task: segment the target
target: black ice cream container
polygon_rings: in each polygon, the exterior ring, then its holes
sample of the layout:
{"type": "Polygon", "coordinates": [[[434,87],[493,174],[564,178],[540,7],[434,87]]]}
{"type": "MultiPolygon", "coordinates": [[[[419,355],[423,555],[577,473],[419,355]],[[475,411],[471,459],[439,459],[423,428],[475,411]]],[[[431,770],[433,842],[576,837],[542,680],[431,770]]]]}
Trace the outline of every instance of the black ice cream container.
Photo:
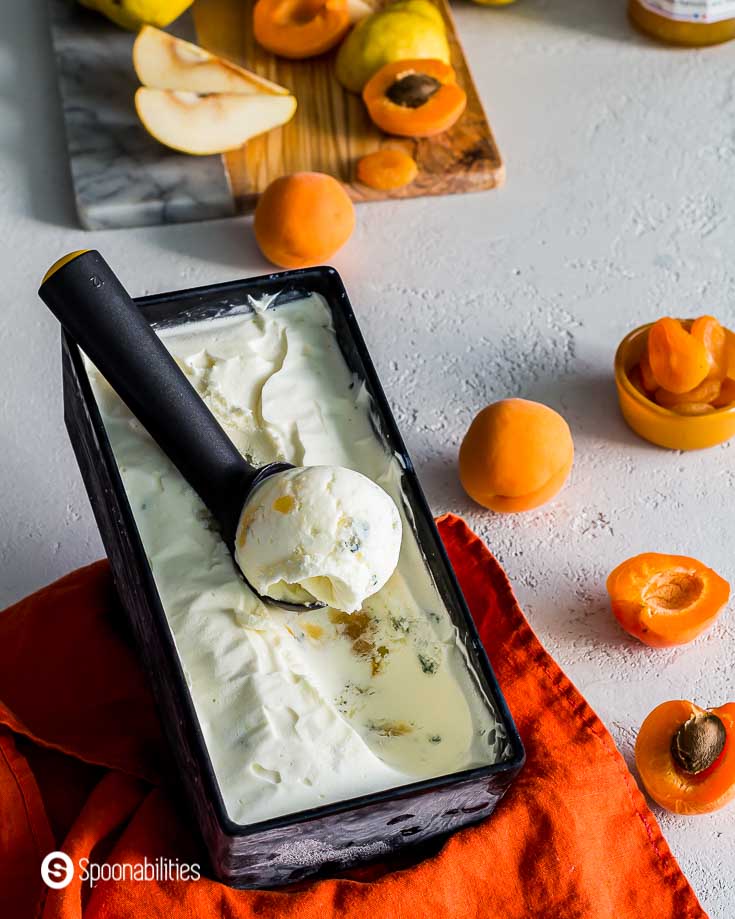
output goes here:
{"type": "Polygon", "coordinates": [[[371,360],[339,275],[333,268],[319,267],[140,298],[135,301],[154,327],[160,328],[248,311],[254,298],[273,297],[270,309],[315,292],[322,295],[331,313],[337,340],[354,380],[363,382],[372,400],[373,418],[378,433],[403,466],[402,489],[417,540],[480,686],[500,725],[502,752],[498,762],[247,825],[233,822],[228,815],[196,715],[175,645],[78,347],[66,333],[61,333],[65,422],[109,560],[125,614],[132,629],[194,825],[206,848],[211,874],[235,887],[275,887],[313,876],[324,876],[393,853],[418,857],[453,830],[488,817],[522,766],[525,752],[445,552],[429,508],[371,360]]]}

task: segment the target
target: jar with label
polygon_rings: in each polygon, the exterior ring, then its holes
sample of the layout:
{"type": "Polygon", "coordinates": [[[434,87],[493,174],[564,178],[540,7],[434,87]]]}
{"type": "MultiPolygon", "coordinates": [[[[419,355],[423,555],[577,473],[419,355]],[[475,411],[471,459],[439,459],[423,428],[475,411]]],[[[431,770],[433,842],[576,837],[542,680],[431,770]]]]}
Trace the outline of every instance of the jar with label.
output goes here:
{"type": "Polygon", "coordinates": [[[647,33],[664,42],[689,46],[700,46],[716,44],[735,38],[735,0],[629,0],[629,15],[634,24],[647,33]]]}

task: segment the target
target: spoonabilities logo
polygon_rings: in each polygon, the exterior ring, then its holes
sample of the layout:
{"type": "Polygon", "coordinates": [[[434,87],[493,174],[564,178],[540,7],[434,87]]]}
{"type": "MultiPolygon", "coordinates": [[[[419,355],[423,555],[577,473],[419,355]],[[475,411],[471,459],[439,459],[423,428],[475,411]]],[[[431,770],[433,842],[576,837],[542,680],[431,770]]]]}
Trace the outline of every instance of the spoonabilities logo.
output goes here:
{"type": "Polygon", "coordinates": [[[41,864],[41,875],[43,880],[47,886],[53,889],[61,889],[67,886],[72,880],[74,873],[74,866],[71,858],[65,853],[61,851],[53,851],[46,855],[41,864]]]}

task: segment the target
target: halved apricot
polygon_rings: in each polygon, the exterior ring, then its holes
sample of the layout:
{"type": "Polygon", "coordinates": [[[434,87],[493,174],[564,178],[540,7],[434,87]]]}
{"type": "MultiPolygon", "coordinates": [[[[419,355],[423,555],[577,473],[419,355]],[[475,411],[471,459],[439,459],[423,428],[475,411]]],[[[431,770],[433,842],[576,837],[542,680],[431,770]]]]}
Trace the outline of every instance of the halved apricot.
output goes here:
{"type": "Polygon", "coordinates": [[[665,647],[683,644],[691,641],[711,626],[729,600],[731,586],[721,576],[694,558],[656,553],[643,553],[627,560],[614,569],[607,579],[607,589],[615,617],[627,632],[651,647],[665,647]]]}
{"type": "Polygon", "coordinates": [[[685,393],[697,387],[707,376],[710,370],[710,359],[705,345],[682,326],[678,320],[669,317],[665,317],[655,321],[650,330],[648,340],[648,356],[653,374],[660,387],[673,393],[685,393]]]}
{"type": "Polygon", "coordinates": [[[636,740],[635,757],[637,768],[646,791],[661,806],[675,813],[686,814],[699,814],[711,812],[722,807],[735,797],[735,702],[706,711],[688,700],[675,700],[660,704],[644,720],[636,740]]]}
{"type": "Polygon", "coordinates": [[[456,81],[456,75],[453,67],[438,59],[414,59],[391,62],[385,65],[372,76],[363,89],[363,99],[373,122],[386,133],[402,136],[417,137],[433,136],[449,129],[461,117],[466,105],[466,94],[456,81]]]}
{"type": "Polygon", "coordinates": [[[303,59],[325,53],[339,43],[350,27],[350,17],[347,0],[257,0],[253,12],[253,33],[256,40],[263,48],[279,56],[292,59],[303,59]]]}

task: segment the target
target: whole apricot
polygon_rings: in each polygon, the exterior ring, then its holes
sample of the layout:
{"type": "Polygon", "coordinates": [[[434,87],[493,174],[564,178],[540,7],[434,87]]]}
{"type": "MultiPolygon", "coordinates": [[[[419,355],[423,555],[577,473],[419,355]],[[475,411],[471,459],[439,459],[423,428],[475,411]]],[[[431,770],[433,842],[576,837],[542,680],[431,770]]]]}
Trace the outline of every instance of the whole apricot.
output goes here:
{"type": "Polygon", "coordinates": [[[471,424],[460,447],[459,460],[460,480],[466,492],[481,505],[499,512],[516,512],[530,510],[547,502],[561,489],[572,467],[574,448],[569,426],[561,415],[546,405],[518,398],[511,398],[491,404],[479,412],[471,424]]]}
{"type": "Polygon", "coordinates": [[[354,207],[343,186],[330,175],[312,172],[300,172],[278,178],[267,187],[260,197],[254,214],[254,229],[256,240],[264,256],[276,265],[285,268],[298,268],[321,263],[328,259],[347,242],[353,231],[355,223],[354,207]]]}

